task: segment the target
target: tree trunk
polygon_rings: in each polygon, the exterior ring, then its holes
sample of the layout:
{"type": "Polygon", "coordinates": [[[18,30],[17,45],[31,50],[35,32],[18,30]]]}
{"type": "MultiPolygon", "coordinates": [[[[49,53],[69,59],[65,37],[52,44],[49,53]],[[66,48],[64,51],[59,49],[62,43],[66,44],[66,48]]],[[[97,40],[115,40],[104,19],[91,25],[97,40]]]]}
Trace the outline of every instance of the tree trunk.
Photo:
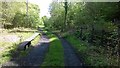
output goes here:
{"type": "Polygon", "coordinates": [[[119,61],[120,63],[120,25],[118,25],[118,54],[117,52],[118,58],[118,65],[120,65],[119,61]]]}
{"type": "Polygon", "coordinates": [[[28,22],[28,0],[26,0],[26,24],[27,22],[29,27],[30,25],[28,22]]]}
{"type": "Polygon", "coordinates": [[[80,37],[82,40],[82,36],[83,30],[82,31],[83,28],[81,26],[80,31],[80,37]]]}
{"type": "Polygon", "coordinates": [[[105,32],[103,28],[102,30],[101,35],[101,41],[100,45],[104,46],[104,36],[105,32]]]}
{"type": "Polygon", "coordinates": [[[67,16],[68,4],[67,0],[65,0],[64,6],[65,4],[64,9],[65,7],[65,16],[64,23],[64,27],[63,31],[66,29],[67,25],[67,16]]]}
{"type": "Polygon", "coordinates": [[[90,39],[91,43],[93,43],[94,35],[94,25],[92,24],[91,36],[91,41],[90,39]]]}

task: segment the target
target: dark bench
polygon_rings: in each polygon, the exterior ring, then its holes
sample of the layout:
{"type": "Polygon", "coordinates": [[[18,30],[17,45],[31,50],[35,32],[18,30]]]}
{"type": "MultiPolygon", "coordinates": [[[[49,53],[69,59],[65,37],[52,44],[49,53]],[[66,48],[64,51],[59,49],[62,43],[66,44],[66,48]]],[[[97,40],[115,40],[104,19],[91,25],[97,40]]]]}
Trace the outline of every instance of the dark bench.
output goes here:
{"type": "Polygon", "coordinates": [[[38,33],[33,34],[30,38],[27,39],[19,45],[19,49],[24,50],[26,50],[27,45],[28,47],[31,45],[31,41],[35,39],[38,35],[41,35],[38,33]]]}

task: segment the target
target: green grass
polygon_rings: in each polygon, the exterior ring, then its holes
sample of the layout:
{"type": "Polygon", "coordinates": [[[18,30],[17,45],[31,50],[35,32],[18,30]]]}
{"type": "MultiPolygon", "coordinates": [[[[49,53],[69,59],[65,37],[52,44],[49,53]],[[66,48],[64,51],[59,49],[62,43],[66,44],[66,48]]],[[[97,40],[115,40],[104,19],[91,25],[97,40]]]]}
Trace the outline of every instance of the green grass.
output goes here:
{"type": "Polygon", "coordinates": [[[57,38],[54,34],[48,33],[47,34],[47,35],[50,39],[50,45],[48,51],[48,52],[45,57],[44,61],[41,66],[64,66],[64,54],[62,45],[59,39],[58,40],[58,36],[57,38]]]}
{"type": "Polygon", "coordinates": [[[118,62],[117,61],[116,56],[110,56],[106,53],[107,49],[106,51],[103,47],[101,47],[90,45],[87,43],[83,41],[81,41],[74,36],[70,35],[68,36],[66,36],[66,38],[72,45],[76,50],[76,51],[82,58],[86,65],[95,66],[106,66],[110,65],[113,66],[117,66],[118,62]],[[110,58],[112,59],[107,59],[110,58]]]}
{"type": "Polygon", "coordinates": [[[32,46],[35,46],[39,41],[41,36],[39,34],[31,43],[32,46]]]}
{"type": "Polygon", "coordinates": [[[13,51],[16,51],[17,45],[17,43],[4,42],[0,42],[1,45],[2,43],[3,47],[4,45],[3,50],[0,51],[0,64],[5,63],[3,62],[9,61],[12,57],[13,51]]]}
{"type": "MultiPolygon", "coordinates": [[[[22,42],[26,39],[33,35],[33,32],[21,32],[9,33],[5,32],[5,35],[17,35],[17,36],[22,38],[18,41],[13,43],[11,42],[5,42],[1,41],[3,42],[0,41],[0,50],[1,48],[0,53],[0,64],[2,64],[10,60],[14,54],[14,53],[18,53],[19,54],[19,58],[20,57],[26,56],[28,52],[32,49],[31,47],[29,48],[25,51],[18,51],[17,48],[20,42],[22,42]]],[[[32,41],[32,45],[35,46],[35,44],[37,44],[40,38],[40,36],[38,36],[32,41]]],[[[4,35],[4,34],[3,33],[3,35],[4,35]]]]}

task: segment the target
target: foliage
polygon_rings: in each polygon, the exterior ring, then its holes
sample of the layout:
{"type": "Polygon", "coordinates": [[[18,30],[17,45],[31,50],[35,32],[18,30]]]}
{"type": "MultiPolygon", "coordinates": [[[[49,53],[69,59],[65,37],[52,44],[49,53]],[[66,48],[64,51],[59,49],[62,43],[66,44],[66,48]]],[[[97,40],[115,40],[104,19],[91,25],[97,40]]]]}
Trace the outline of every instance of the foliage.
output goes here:
{"type": "Polygon", "coordinates": [[[104,47],[97,46],[93,46],[89,45],[90,44],[83,41],[80,41],[79,39],[72,35],[67,35],[66,38],[72,45],[76,50],[76,51],[84,62],[86,64],[84,65],[97,66],[108,66],[109,65],[114,66],[118,66],[118,62],[119,64],[117,57],[117,56],[112,55],[111,57],[110,51],[112,50],[108,50],[104,49],[104,47]]]}
{"type": "Polygon", "coordinates": [[[95,2],[95,3],[88,2],[84,3],[80,2],[76,3],[68,2],[67,4],[67,13],[66,18],[67,20],[65,25],[64,20],[65,16],[64,14],[66,11],[64,9],[64,4],[66,5],[66,1],[65,3],[60,2],[56,2],[56,1],[51,4],[50,9],[51,16],[48,20],[47,18],[46,24],[48,28],[49,27],[50,30],[58,30],[62,31],[65,30],[64,32],[68,31],[73,34],[73,32],[76,36],[77,37],[81,39],[90,42],[88,43],[97,44],[103,46],[109,45],[105,43],[111,42],[111,43],[112,44],[108,46],[116,46],[117,43],[115,44],[114,42],[118,42],[115,40],[119,38],[117,38],[118,35],[118,31],[117,33],[118,28],[118,24],[116,24],[112,21],[117,17],[119,18],[116,19],[120,18],[117,16],[117,14],[119,11],[119,3],[109,3],[105,2],[107,3],[102,2],[104,3],[99,3],[95,2]],[[110,41],[114,41],[112,42],[110,41]],[[50,23],[47,23],[48,22],[50,23]]]}
{"type": "Polygon", "coordinates": [[[2,5],[1,9],[3,10],[0,11],[1,15],[1,20],[2,18],[1,23],[2,23],[7,26],[5,27],[8,28],[9,28],[10,25],[13,25],[10,27],[14,28],[12,27],[28,27],[31,28],[29,27],[34,28],[39,24],[40,21],[39,18],[39,14],[40,10],[38,6],[38,5],[33,4],[29,3],[28,4],[28,13],[27,11],[27,7],[25,2],[4,2],[0,1],[0,5],[2,5]]]}
{"type": "MultiPolygon", "coordinates": [[[[48,26],[49,30],[61,31],[61,33],[64,33],[69,32],[69,34],[72,34],[80,40],[84,41],[88,43],[92,46],[92,45],[98,48],[101,47],[103,47],[105,50],[110,48],[111,49],[112,49],[110,54],[113,55],[118,56],[118,49],[120,33],[120,23],[119,25],[120,19],[120,15],[119,17],[120,9],[120,2],[100,2],[102,3],[94,2],[67,2],[67,5],[65,6],[66,2],[61,2],[53,1],[50,6],[50,11],[51,17],[46,21],[46,25],[48,24],[50,25],[46,26],[47,28],[48,26]],[[66,11],[65,7],[68,7],[67,8],[67,13],[65,16],[66,11]],[[66,18],[66,23],[65,21],[66,18]]],[[[100,59],[100,57],[99,57],[95,59],[100,59]]],[[[82,50],[86,50],[86,47],[85,49],[82,50]]],[[[76,46],[78,45],[76,44],[75,44],[76,46]]],[[[79,48],[81,49],[82,48],[78,47],[79,48]]]]}

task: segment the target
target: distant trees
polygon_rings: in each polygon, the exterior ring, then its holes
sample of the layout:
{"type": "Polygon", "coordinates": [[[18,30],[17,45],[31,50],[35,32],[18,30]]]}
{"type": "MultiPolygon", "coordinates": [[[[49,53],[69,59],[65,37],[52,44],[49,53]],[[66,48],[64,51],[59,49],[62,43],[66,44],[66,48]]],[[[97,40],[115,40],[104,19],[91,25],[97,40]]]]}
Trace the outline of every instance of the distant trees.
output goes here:
{"type": "Polygon", "coordinates": [[[5,28],[9,28],[10,24],[11,26],[11,28],[16,27],[22,27],[35,28],[39,22],[39,13],[40,11],[39,6],[38,6],[34,4],[30,4],[29,2],[28,9],[28,17],[26,14],[27,9],[26,11],[27,6],[26,8],[26,3],[24,2],[4,2],[0,1],[0,5],[2,6],[1,9],[0,14],[1,12],[1,18],[0,16],[1,24],[2,22],[5,26],[5,28]]]}
{"type": "MultiPolygon", "coordinates": [[[[15,16],[12,22],[14,24],[15,23],[17,24],[13,26],[18,27],[36,27],[36,26],[39,22],[39,11],[40,11],[38,6],[37,5],[29,4],[28,8],[29,6],[28,11],[28,15],[26,15],[26,11],[26,9],[24,9],[27,7],[25,6],[23,7],[25,8],[22,8],[19,10],[18,11],[15,16]],[[25,10],[24,12],[20,10],[25,10]]],[[[25,4],[24,2],[23,5],[26,5],[25,4]]]]}
{"type": "MultiPolygon", "coordinates": [[[[52,28],[50,29],[63,30],[64,27],[65,29],[64,24],[65,26],[64,22],[65,18],[64,20],[65,16],[64,4],[63,3],[54,2],[52,3],[51,4],[50,9],[51,19],[50,17],[48,23],[49,23],[48,27],[52,28]]],[[[46,23],[47,23],[47,22],[46,21],[46,23]]]]}

